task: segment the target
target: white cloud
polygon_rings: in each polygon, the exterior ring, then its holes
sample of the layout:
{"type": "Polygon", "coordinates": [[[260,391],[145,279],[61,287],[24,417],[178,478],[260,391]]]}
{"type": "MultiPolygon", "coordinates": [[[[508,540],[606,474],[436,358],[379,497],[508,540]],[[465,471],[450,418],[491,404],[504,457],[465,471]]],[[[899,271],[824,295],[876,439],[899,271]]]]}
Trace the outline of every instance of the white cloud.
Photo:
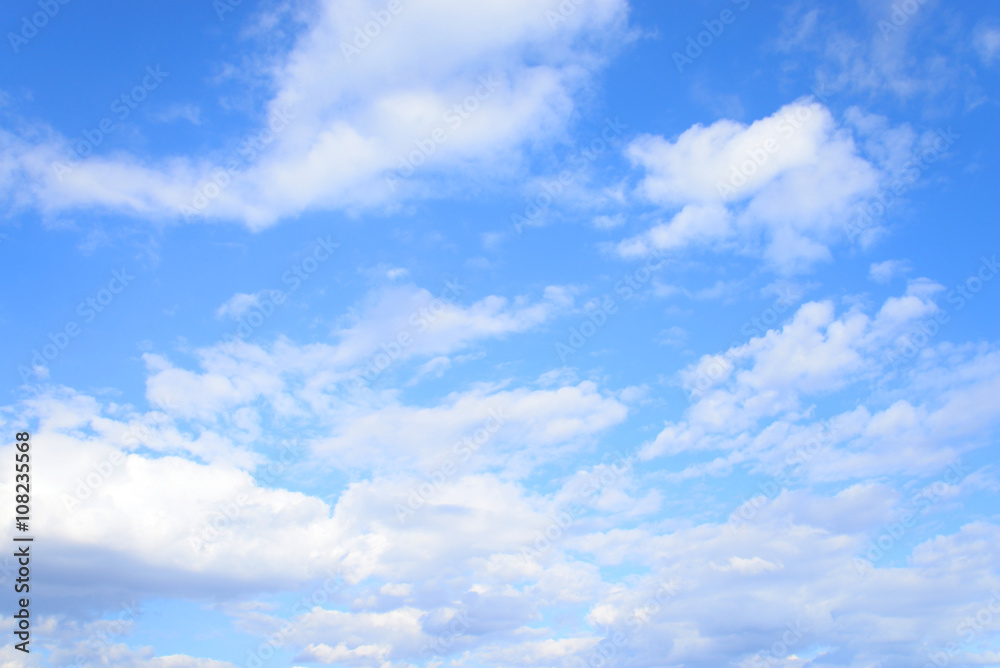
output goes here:
{"type": "Polygon", "coordinates": [[[909,263],[904,260],[887,260],[882,262],[872,263],[869,270],[869,277],[874,281],[880,283],[888,283],[896,276],[904,274],[910,269],[909,263]]]}
{"type": "MultiPolygon", "coordinates": [[[[877,659],[885,665],[920,665],[927,660],[926,646],[937,647],[958,640],[955,630],[964,618],[990,600],[989,585],[998,581],[984,558],[958,563],[955,555],[965,553],[960,545],[984,545],[997,530],[996,524],[969,524],[955,533],[922,543],[914,553],[933,553],[927,548],[940,543],[944,549],[920,565],[875,569],[862,577],[853,565],[854,556],[866,549],[866,531],[841,531],[821,521],[803,519],[785,510],[761,515],[737,532],[706,524],[660,533],[649,530],[591,535],[591,549],[604,563],[617,564],[622,553],[649,567],[653,573],[627,586],[607,587],[591,609],[591,620],[605,638],[620,630],[628,640],[615,653],[641,663],[705,667],[722,665],[765,652],[784,636],[783,657],[821,648],[837,648],[837,658],[825,657],[823,665],[861,665],[877,659]],[[960,569],[968,579],[956,591],[940,587],[941,578],[951,578],[960,569]],[[906,641],[916,637],[927,638],[927,645],[906,641]],[[674,593],[656,596],[672,583],[674,593]],[[905,591],[904,600],[887,598],[905,591]],[[637,617],[637,611],[652,611],[637,617]]],[[[831,506],[829,517],[846,517],[857,502],[836,497],[811,500],[817,505],[831,506]]]]}
{"type": "MultiPolygon", "coordinates": [[[[67,510],[59,497],[115,446],[93,430],[100,414],[120,410],[74,393],[32,407],[39,412],[39,468],[50,472],[37,510],[53,557],[72,565],[66,577],[97,589],[110,587],[126,571],[144,583],[135,594],[172,595],[179,590],[233,592],[300,585],[340,567],[347,583],[332,596],[282,618],[269,606],[243,604],[230,611],[237,627],[266,637],[284,628],[282,643],[298,660],[365,665],[416,665],[437,651],[487,665],[571,666],[588,657],[601,639],[621,630],[627,641],[618,651],[645,662],[663,661],[707,668],[770,646],[792,624],[809,630],[801,646],[839,646],[847,657],[894,656],[912,666],[919,649],[898,640],[919,634],[937,643],[950,642],[949,631],[984,604],[995,577],[998,526],[987,522],[971,523],[953,532],[917,541],[912,565],[858,572],[854,560],[899,506],[900,494],[885,484],[854,485],[831,496],[799,489],[764,501],[753,520],[735,531],[724,523],[656,519],[657,503],[642,515],[629,512],[644,503],[636,471],[627,471],[594,495],[582,496],[586,481],[604,480],[602,465],[564,477],[549,496],[526,491],[521,474],[508,479],[492,473],[460,473],[445,481],[406,522],[399,522],[397,506],[427,478],[397,470],[347,484],[331,506],[309,495],[256,485],[246,474],[225,463],[204,464],[134,453],[83,504],[67,510]],[[189,546],[190,530],[206,523],[205,510],[235,504],[240,510],[201,551],[189,546]],[[559,512],[576,500],[587,509],[533,559],[525,559],[521,548],[537,546],[559,512]],[[544,622],[541,613],[576,605],[593,626],[566,633],[544,622]],[[621,566],[644,574],[617,579],[603,579],[600,567],[621,566]],[[94,563],[78,558],[82,553],[99,555],[94,563]],[[959,585],[940,588],[942,577],[959,585]]],[[[566,410],[593,415],[583,384],[525,396],[525,405],[536,407],[538,425],[566,410]]],[[[228,668],[225,663],[182,656],[155,657],[150,650],[114,645],[115,664],[136,668],[228,668]]],[[[995,379],[997,361],[976,360],[980,380],[995,379]]],[[[460,398],[441,415],[462,413],[472,406],[460,398]]],[[[945,394],[957,399],[969,383],[955,380],[945,394]]],[[[882,426],[898,435],[898,419],[887,414],[882,426]]],[[[419,438],[395,430],[393,438],[419,438]]]]}
{"type": "Polygon", "coordinates": [[[849,132],[839,128],[827,109],[814,101],[803,100],[787,105],[772,115],[748,126],[724,119],[707,127],[697,124],[672,141],[658,136],[644,136],[634,140],[625,153],[645,173],[637,191],[648,200],[665,207],[681,209],[671,219],[620,243],[619,252],[626,256],[645,254],[653,250],[682,248],[693,245],[746,247],[757,236],[764,235],[764,248],[760,249],[772,264],[787,271],[829,257],[828,246],[845,235],[842,228],[856,205],[875,191],[880,172],[862,156],[849,132]]]}
{"type": "Polygon", "coordinates": [[[218,308],[215,315],[220,318],[228,317],[234,320],[238,320],[253,308],[259,306],[263,298],[273,302],[277,300],[280,304],[283,300],[283,295],[279,291],[273,290],[265,290],[255,293],[237,293],[218,308]]]}
{"type": "Polygon", "coordinates": [[[921,474],[941,468],[967,449],[984,445],[984,435],[997,424],[1000,414],[985,398],[1000,387],[991,375],[1000,361],[996,350],[971,347],[960,351],[947,343],[929,344],[908,357],[905,352],[917,333],[941,311],[932,298],[942,287],[922,279],[911,281],[904,296],[887,299],[872,318],[856,307],[838,317],[830,302],[805,303],[784,325],[722,354],[707,355],[680,373],[681,382],[692,394],[692,402],[681,421],[667,423],[659,435],[640,450],[642,459],[702,450],[723,450],[717,459],[692,465],[674,476],[678,479],[726,472],[744,463],[776,475],[803,464],[798,474],[814,480],[840,480],[901,473],[921,474]],[[906,380],[901,388],[890,393],[886,388],[860,400],[856,407],[816,422],[816,403],[860,382],[886,382],[893,377],[906,380]],[[804,461],[801,454],[810,442],[817,444],[804,461]]]}
{"type": "Polygon", "coordinates": [[[403,268],[391,268],[386,271],[386,277],[390,280],[395,280],[399,278],[405,278],[409,273],[407,269],[403,268]]]}
{"type": "Polygon", "coordinates": [[[712,567],[722,572],[736,572],[745,575],[754,575],[765,573],[774,572],[781,569],[781,565],[770,562],[759,557],[745,558],[735,556],[730,558],[727,564],[720,566],[713,563],[712,567]]]}
{"type": "MultiPolygon", "coordinates": [[[[265,397],[280,414],[291,415],[303,410],[296,400],[315,407],[355,396],[357,382],[378,380],[386,370],[416,358],[435,358],[470,347],[476,343],[532,330],[572,307],[573,297],[570,289],[550,285],[537,302],[523,296],[511,300],[493,294],[466,306],[455,299],[467,288],[456,283],[448,283],[440,297],[413,285],[393,285],[372,292],[351,315],[349,321],[334,331],[335,342],[297,346],[281,338],[268,349],[241,341],[233,341],[197,351],[202,373],[176,368],[164,356],[147,352],[143,357],[151,374],[147,384],[147,396],[156,406],[170,405],[172,414],[213,419],[232,407],[246,403],[257,397],[265,397]],[[338,386],[333,394],[326,393],[334,385],[338,386]],[[298,400],[292,397],[293,389],[299,393],[298,400]],[[292,380],[305,382],[303,388],[292,380]]],[[[219,314],[236,318],[264,298],[258,295],[238,294],[219,309],[219,314]]]]}
{"type": "Polygon", "coordinates": [[[863,19],[872,29],[862,35],[844,28],[844,14],[835,6],[829,5],[818,8],[803,4],[789,8],[783,37],[779,42],[779,49],[787,53],[786,63],[799,62],[804,55],[818,57],[821,63],[815,69],[817,84],[824,94],[832,96],[845,91],[875,96],[891,95],[906,103],[920,97],[937,102],[960,91],[959,98],[979,88],[967,66],[969,33],[957,29],[947,3],[923,2],[905,6],[895,0],[880,0],[860,5],[866,15],[863,19]]]}
{"type": "Polygon", "coordinates": [[[975,30],[973,38],[973,44],[977,51],[983,63],[987,65],[992,65],[995,60],[1000,56],[1000,29],[996,26],[983,23],[975,30]]]}
{"type": "Polygon", "coordinates": [[[604,47],[611,46],[625,25],[627,6],[624,0],[590,0],[561,9],[557,2],[491,0],[472,4],[448,0],[401,4],[402,9],[363,46],[350,50],[375,11],[386,12],[385,3],[375,0],[322,0],[308,27],[279,62],[265,65],[275,93],[264,114],[276,137],[258,157],[241,163],[240,174],[200,208],[194,195],[229,156],[180,156],[160,160],[124,155],[91,157],[59,178],[52,163],[65,161],[71,150],[68,140],[54,132],[3,132],[0,137],[5,195],[19,204],[52,212],[94,205],[144,216],[173,217],[184,211],[195,217],[237,219],[257,228],[308,209],[380,206],[403,197],[447,187],[435,177],[468,173],[471,164],[485,173],[504,174],[516,163],[524,143],[557,135],[574,108],[573,96],[601,65],[604,47]],[[408,164],[421,163],[411,179],[408,164]]]}
{"type": "Polygon", "coordinates": [[[436,297],[427,290],[408,285],[387,288],[371,295],[364,305],[363,315],[350,325],[338,330],[338,359],[355,362],[383,351],[384,345],[397,346],[400,334],[408,334],[413,342],[403,347],[393,358],[406,358],[417,355],[426,356],[442,354],[466,347],[475,340],[497,337],[531,330],[572,306],[573,298],[570,289],[552,285],[545,289],[542,300],[532,303],[524,296],[511,301],[501,296],[488,296],[466,307],[453,302],[456,289],[446,288],[445,298],[436,297]]]}
{"type": "Polygon", "coordinates": [[[153,118],[159,122],[168,123],[178,120],[184,120],[194,125],[201,125],[201,111],[198,105],[190,104],[173,104],[161,112],[153,114],[153,118]]]}
{"type": "Polygon", "coordinates": [[[355,467],[371,465],[373,452],[383,453],[380,459],[397,468],[415,460],[430,468],[435,460],[444,459],[464,463],[477,448],[457,445],[469,438],[484,451],[476,455],[482,462],[495,464],[511,457],[516,466],[524,466],[533,461],[544,461],[560,453],[558,446],[586,439],[622,421],[627,413],[626,407],[613,398],[601,396],[593,382],[585,381],[578,385],[536,390],[520,389],[496,392],[481,390],[452,394],[444,405],[428,408],[393,404],[363,413],[356,413],[348,424],[335,426],[330,435],[314,442],[313,446],[317,452],[340,465],[355,467]],[[489,439],[487,447],[478,441],[480,434],[489,439]]]}
{"type": "Polygon", "coordinates": [[[609,230],[619,227],[625,223],[625,218],[624,214],[617,214],[615,215],[600,215],[593,218],[592,225],[596,228],[602,230],[609,230]]]}

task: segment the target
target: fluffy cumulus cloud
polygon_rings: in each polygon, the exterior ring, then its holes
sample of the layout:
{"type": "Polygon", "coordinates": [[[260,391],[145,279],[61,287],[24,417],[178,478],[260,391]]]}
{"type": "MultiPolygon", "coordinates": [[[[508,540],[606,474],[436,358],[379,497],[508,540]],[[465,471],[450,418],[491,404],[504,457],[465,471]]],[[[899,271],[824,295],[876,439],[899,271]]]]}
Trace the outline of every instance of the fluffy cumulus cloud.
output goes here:
{"type": "Polygon", "coordinates": [[[837,123],[827,108],[814,100],[804,99],[785,106],[772,115],[747,125],[723,119],[708,126],[695,125],[672,140],[647,134],[634,140],[625,153],[642,172],[638,193],[648,201],[676,212],[644,233],[620,242],[618,252],[627,257],[659,250],[677,250],[692,246],[723,248],[750,244],[754,238],[763,237],[760,250],[776,267],[791,269],[829,257],[829,244],[844,237],[857,205],[875,193],[880,179],[879,169],[862,155],[851,133],[837,123]]]}
{"type": "Polygon", "coordinates": [[[718,459],[690,466],[678,474],[677,478],[724,473],[743,463],[782,476],[793,470],[811,480],[844,480],[899,473],[925,474],[942,468],[966,451],[985,445],[1000,416],[985,399],[998,389],[994,374],[1000,357],[995,349],[933,341],[951,317],[934,299],[942,288],[924,279],[912,280],[904,296],[888,298],[872,316],[856,305],[838,316],[832,302],[810,302],[800,307],[783,325],[721,354],[707,355],[680,373],[680,380],[692,398],[683,420],[671,422],[639,452],[643,460],[698,451],[725,451],[718,459]],[[844,391],[878,381],[885,385],[857,407],[816,420],[818,408],[844,391]]]}
{"type": "MultiPolygon", "coordinates": [[[[34,435],[48,444],[37,465],[54,471],[37,505],[45,534],[67,549],[86,549],[113,557],[83,561],[74,567],[95,582],[114,577],[118,563],[145,564],[180,578],[217,578],[222,589],[278,580],[303,582],[334,567],[389,574],[375,557],[406,533],[396,517],[451,499],[466,507],[473,488],[493,488],[481,511],[487,518],[522,508],[512,544],[526,543],[544,504],[511,482],[545,463],[592,446],[595,437],[625,420],[629,409],[593,382],[473,385],[425,406],[406,404],[392,391],[359,392],[343,383],[374,346],[359,348],[356,332],[395,332],[396,323],[384,316],[422,306],[441,334],[435,345],[412,353],[419,357],[534,327],[568,302],[561,290],[550,290],[542,302],[489,298],[466,307],[450,302],[434,309],[420,290],[409,289],[401,301],[388,297],[397,310],[384,308],[385,295],[378,296],[335,335],[339,342],[301,346],[282,340],[269,349],[245,343],[226,343],[201,351],[198,372],[176,367],[163,356],[147,354],[147,394],[155,409],[144,411],[60,387],[43,388],[18,409],[39,424],[34,435]],[[345,486],[335,507],[313,496],[280,488],[274,471],[301,474],[312,471],[371,470],[378,478],[345,486]],[[297,544],[311,556],[290,569],[281,566],[285,545],[297,544]],[[356,505],[384,507],[392,521],[387,531],[382,518],[358,516],[356,505]],[[285,448],[274,447],[275,432],[297,430],[282,437],[285,448]]],[[[487,528],[474,513],[467,518],[469,527],[487,528]]],[[[510,538],[488,529],[497,546],[510,538]]],[[[456,546],[441,545],[442,554],[456,546]]]]}
{"type": "MultiPolygon", "coordinates": [[[[148,411],[55,387],[17,407],[38,423],[34,438],[46,444],[35,465],[49,474],[34,507],[47,540],[46,563],[58,564],[66,580],[53,591],[67,601],[98,600],[111,609],[120,601],[200,591],[232,602],[222,606],[229,623],[303,662],[337,665],[413,666],[461,658],[474,665],[575,666],[606,661],[695,666],[756,665],[761,661],[839,665],[889,658],[900,666],[924,659],[929,651],[897,640],[917,634],[940,646],[960,638],[963,622],[990,603],[998,528],[988,521],[971,522],[944,533],[920,533],[933,516],[920,514],[909,566],[888,568],[870,551],[907,501],[894,487],[867,479],[937,471],[1000,418],[986,397],[996,395],[1000,357],[994,349],[929,346],[905,368],[886,356],[918,324],[936,316],[939,286],[919,279],[869,315],[860,305],[839,314],[831,302],[811,302],[790,313],[785,324],[718,356],[703,359],[680,375],[696,397],[683,423],[671,424],[643,449],[561,469],[547,490],[528,483],[545,466],[563,467],[628,417],[628,408],[598,383],[551,376],[521,386],[473,384],[425,406],[408,405],[395,394],[342,395],[335,380],[342,364],[364,358],[350,332],[378,330],[385,313],[367,306],[327,344],[221,345],[199,353],[199,371],[185,371],[159,357],[147,358],[149,396],[157,405],[148,411]],[[834,484],[829,492],[777,487],[712,521],[672,518],[663,512],[672,484],[748,462],[778,475],[789,455],[803,452],[804,478],[834,484]],[[907,376],[903,389],[885,389],[881,407],[860,406],[840,415],[818,449],[807,446],[818,430],[807,401],[873,376],[873,363],[907,376]],[[676,453],[721,450],[727,455],[668,478],[640,470],[640,462],[676,453]],[[290,481],[317,472],[353,472],[330,496],[288,489],[290,481]],[[277,588],[307,592],[292,611],[253,599],[277,588]],[[295,444],[298,459],[284,460],[267,444],[279,435],[295,444]],[[577,623],[558,622],[559,611],[572,610],[577,623]],[[980,559],[958,559],[974,545],[980,559]],[[956,583],[942,594],[941,578],[956,583]]],[[[50,619],[51,657],[91,656],[79,637],[100,637],[99,656],[134,668],[224,668],[228,663],[180,655],[164,656],[126,643],[136,613],[122,614],[117,620],[50,619]]],[[[482,308],[451,305],[454,326],[472,330],[450,345],[521,330],[539,321],[538,303],[482,308]]],[[[996,483],[990,470],[958,469],[955,477],[934,492],[936,506],[996,483]]],[[[989,660],[990,653],[968,642],[960,650],[967,662],[989,660]]]]}
{"type": "Polygon", "coordinates": [[[274,94],[261,111],[261,130],[269,139],[265,147],[230,170],[231,154],[203,155],[154,159],[136,155],[94,155],[69,166],[70,140],[47,128],[30,124],[0,132],[0,180],[7,200],[53,212],[93,205],[143,216],[234,219],[258,228],[309,209],[379,206],[405,196],[435,189],[435,177],[467,170],[471,164],[497,174],[508,170],[525,144],[559,132],[574,108],[574,97],[601,64],[605,49],[624,28],[627,6],[623,0],[581,0],[570,2],[491,1],[472,5],[452,0],[383,3],[372,0],[322,0],[312,9],[309,24],[280,63],[266,66],[274,94]]]}
{"type": "MultiPolygon", "coordinates": [[[[962,668],[1000,664],[1000,524],[997,520],[1000,351],[988,313],[997,264],[988,248],[987,152],[957,136],[990,137],[988,93],[970,86],[960,105],[946,96],[899,111],[893,104],[942,89],[955,72],[995,73],[999,45],[995,20],[910,0],[779,8],[761,61],[744,40],[758,3],[730,3],[739,25],[698,17],[714,40],[681,76],[642,78],[684,38],[673,3],[646,3],[636,15],[652,31],[632,31],[627,0],[314,0],[243,8],[225,16],[223,31],[240,26],[240,62],[201,87],[150,107],[121,151],[102,150],[68,165],[73,141],[41,122],[15,120],[0,129],[0,201],[54,226],[52,262],[12,276],[27,297],[0,300],[0,320],[19,323],[10,339],[51,362],[0,408],[0,427],[31,431],[32,654],[0,647],[0,668],[101,665],[128,668],[258,668],[280,666],[559,668],[607,667],[962,668]],[[152,278],[70,330],[43,331],[58,319],[47,311],[16,313],[21,302],[72,304],[43,285],[72,286],[119,249],[98,232],[71,252],[58,245],[72,223],[101,225],[109,212],[132,220],[229,220],[260,230],[164,226],[160,232],[206,242],[204,254],[159,243],[179,269],[142,268],[152,278]],[[293,292],[259,290],[252,273],[286,247],[281,219],[308,225],[352,225],[341,259],[293,292]],[[251,133],[270,137],[227,174],[229,153],[152,148],[138,129],[198,137],[215,123],[223,86],[259,85],[251,133]],[[745,122],[732,120],[761,101],[708,93],[695,70],[725,61],[740,81],[773,76],[783,90],[816,90],[818,97],[785,99],[745,122]],[[517,240],[491,226],[523,208],[530,187],[529,208],[576,207],[563,225],[528,226],[517,240]],[[590,134],[604,112],[621,115],[623,154],[590,134]],[[703,121],[675,127],[643,106],[685,101],[685,90],[699,100],[677,114],[703,121]],[[635,52],[608,83],[608,105],[596,77],[623,42],[635,52]],[[953,288],[923,275],[949,277],[968,246],[982,264],[953,288]],[[920,228],[900,249],[878,245],[911,217],[920,228]],[[909,53],[933,34],[962,48],[909,53]],[[211,283],[228,286],[213,302],[183,299],[211,283]],[[468,273],[432,289],[418,282],[437,271],[468,273]],[[945,186],[921,200],[917,181],[934,182],[933,162],[945,186]],[[961,107],[963,126],[926,128],[961,107]],[[449,198],[414,209],[427,227],[409,229],[413,203],[449,198]],[[944,156],[954,150],[968,161],[950,175],[944,156]],[[862,18],[869,30],[855,40],[841,32],[862,18]],[[473,190],[500,197],[457,207],[473,190]],[[658,257],[656,272],[621,262],[658,257]],[[575,355],[558,353],[569,330],[575,355]],[[684,309],[657,298],[686,295],[684,309]],[[835,259],[839,243],[857,256],[835,259]]],[[[15,470],[0,465],[0,497],[18,495],[15,470]]],[[[0,585],[10,586],[20,564],[0,554],[0,585]]],[[[16,620],[1,610],[0,633],[12,634],[16,620]]],[[[0,253],[23,252],[0,234],[0,253]]],[[[0,444],[0,460],[15,456],[10,439],[0,444]]],[[[212,138],[229,147],[243,136],[212,138]]]]}

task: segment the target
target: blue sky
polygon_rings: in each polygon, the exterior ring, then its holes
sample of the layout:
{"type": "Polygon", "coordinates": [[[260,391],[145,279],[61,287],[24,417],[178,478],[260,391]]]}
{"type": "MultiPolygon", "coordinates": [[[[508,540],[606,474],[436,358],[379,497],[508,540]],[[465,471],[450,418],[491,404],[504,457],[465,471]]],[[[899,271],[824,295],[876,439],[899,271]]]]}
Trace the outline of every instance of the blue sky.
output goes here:
{"type": "MultiPolygon", "coordinates": [[[[846,668],[1000,665],[1000,519],[997,515],[1000,351],[997,328],[997,126],[1000,14],[992,2],[539,1],[368,0],[179,2],[160,6],[14,1],[4,13],[4,66],[0,73],[0,256],[6,269],[0,304],[5,361],[0,418],[7,432],[33,432],[34,640],[30,656],[4,646],[0,666],[118,666],[133,668],[596,666],[846,668]]],[[[13,496],[13,472],[0,466],[0,486],[13,496]]],[[[9,587],[13,559],[5,558],[0,576],[9,587]]]]}

